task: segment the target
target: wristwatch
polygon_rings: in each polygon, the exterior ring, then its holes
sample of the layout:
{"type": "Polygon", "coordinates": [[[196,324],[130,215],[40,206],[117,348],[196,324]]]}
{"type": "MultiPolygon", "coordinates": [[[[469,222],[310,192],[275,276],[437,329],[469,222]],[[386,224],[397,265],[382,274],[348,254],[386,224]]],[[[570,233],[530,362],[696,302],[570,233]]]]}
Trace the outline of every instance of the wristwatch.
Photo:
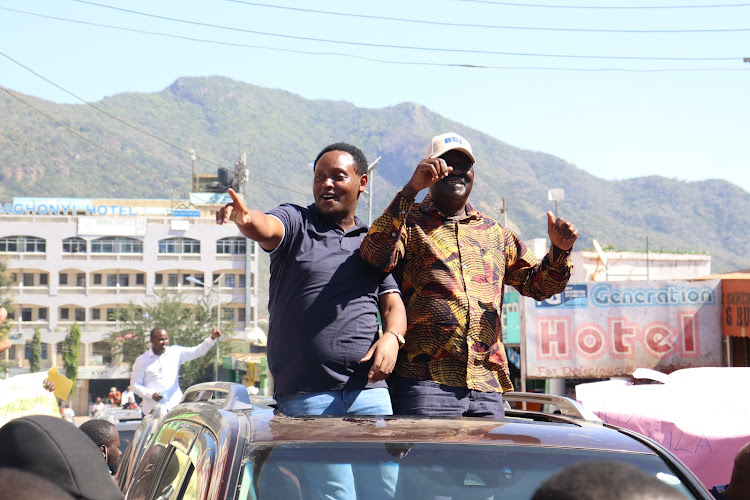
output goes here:
{"type": "Polygon", "coordinates": [[[398,342],[399,346],[399,349],[403,347],[405,344],[405,339],[403,335],[399,333],[392,330],[387,330],[383,333],[388,333],[393,334],[396,338],[398,342]]]}

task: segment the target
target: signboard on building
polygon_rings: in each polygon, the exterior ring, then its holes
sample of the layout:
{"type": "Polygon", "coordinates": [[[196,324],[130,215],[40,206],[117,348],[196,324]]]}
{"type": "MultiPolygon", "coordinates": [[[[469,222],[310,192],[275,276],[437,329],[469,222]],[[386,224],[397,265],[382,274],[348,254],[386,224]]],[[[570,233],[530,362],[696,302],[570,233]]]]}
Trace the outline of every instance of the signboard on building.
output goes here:
{"type": "Polygon", "coordinates": [[[750,336],[750,279],[741,279],[733,280],[722,280],[722,322],[724,335],[739,337],[746,337],[750,336]]]}
{"type": "Polygon", "coordinates": [[[502,340],[504,344],[520,344],[520,323],[519,300],[519,292],[515,291],[505,292],[504,297],[501,320],[502,322],[502,330],[503,336],[502,340]]]}
{"type": "Polygon", "coordinates": [[[525,365],[528,378],[602,378],[629,375],[637,368],[648,368],[668,372],[683,368],[721,365],[720,305],[721,287],[718,280],[702,281],[640,281],[570,284],[562,294],[541,302],[524,298],[525,326],[525,365]]]}
{"type": "Polygon", "coordinates": [[[108,236],[145,236],[147,227],[146,218],[100,217],[78,217],[78,235],[108,236]]]}
{"type": "Polygon", "coordinates": [[[201,215],[200,210],[194,209],[175,209],[172,213],[173,216],[178,217],[200,217],[201,215]]]}

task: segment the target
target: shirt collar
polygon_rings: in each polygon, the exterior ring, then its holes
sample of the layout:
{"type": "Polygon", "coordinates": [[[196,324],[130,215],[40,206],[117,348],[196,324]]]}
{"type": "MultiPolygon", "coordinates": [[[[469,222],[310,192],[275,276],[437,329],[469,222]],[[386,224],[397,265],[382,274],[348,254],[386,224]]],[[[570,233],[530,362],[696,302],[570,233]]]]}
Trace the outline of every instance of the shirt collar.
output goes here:
{"type": "MultiPolygon", "coordinates": [[[[331,218],[321,213],[315,203],[314,203],[306,207],[314,217],[318,219],[322,219],[337,227],[340,227],[332,221],[331,218]]],[[[367,227],[355,214],[354,219],[355,225],[350,229],[346,232],[351,232],[355,231],[359,229],[367,229],[367,227]]]]}
{"type": "MultiPolygon", "coordinates": [[[[449,218],[438,209],[432,200],[429,194],[425,196],[420,206],[421,211],[432,214],[438,217],[445,219],[449,218]]],[[[478,220],[482,218],[482,214],[467,201],[465,209],[466,210],[466,214],[457,220],[478,220]]]]}

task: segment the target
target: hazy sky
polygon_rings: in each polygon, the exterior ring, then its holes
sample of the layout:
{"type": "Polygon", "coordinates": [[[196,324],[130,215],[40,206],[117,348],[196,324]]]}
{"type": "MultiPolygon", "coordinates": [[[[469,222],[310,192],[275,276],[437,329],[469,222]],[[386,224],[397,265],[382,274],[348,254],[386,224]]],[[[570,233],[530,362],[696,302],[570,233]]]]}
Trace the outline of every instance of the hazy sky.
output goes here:
{"type": "Polygon", "coordinates": [[[8,56],[71,92],[91,102],[121,92],[158,92],[182,76],[220,75],[256,85],[286,90],[310,99],[345,100],[361,107],[380,108],[406,101],[417,102],[453,120],[489,134],[514,146],[554,154],[597,176],[613,180],[655,174],[684,180],[725,179],[750,192],[750,64],[741,60],[750,56],[750,4],[732,0],[532,0],[540,3],[481,0],[429,0],[361,2],[326,0],[309,1],[179,0],[94,0],[0,0],[0,86],[58,102],[78,101],[2,55],[8,56]]]}

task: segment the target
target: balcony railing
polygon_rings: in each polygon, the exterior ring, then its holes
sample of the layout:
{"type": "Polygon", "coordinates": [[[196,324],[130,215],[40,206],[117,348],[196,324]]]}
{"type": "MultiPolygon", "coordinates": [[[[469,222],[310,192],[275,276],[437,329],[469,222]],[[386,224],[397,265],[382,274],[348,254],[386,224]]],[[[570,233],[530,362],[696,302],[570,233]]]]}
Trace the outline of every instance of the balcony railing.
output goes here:
{"type": "Polygon", "coordinates": [[[99,295],[103,294],[110,295],[131,295],[146,294],[146,286],[106,286],[94,285],[89,287],[89,295],[99,295]]]}
{"type": "Polygon", "coordinates": [[[29,261],[33,261],[46,260],[46,253],[37,252],[29,253],[16,253],[10,252],[6,255],[8,255],[9,261],[20,260],[29,261]]]}
{"type": "Polygon", "coordinates": [[[12,293],[19,295],[49,295],[49,286],[46,285],[42,286],[32,286],[16,285],[11,287],[12,293]]]}

